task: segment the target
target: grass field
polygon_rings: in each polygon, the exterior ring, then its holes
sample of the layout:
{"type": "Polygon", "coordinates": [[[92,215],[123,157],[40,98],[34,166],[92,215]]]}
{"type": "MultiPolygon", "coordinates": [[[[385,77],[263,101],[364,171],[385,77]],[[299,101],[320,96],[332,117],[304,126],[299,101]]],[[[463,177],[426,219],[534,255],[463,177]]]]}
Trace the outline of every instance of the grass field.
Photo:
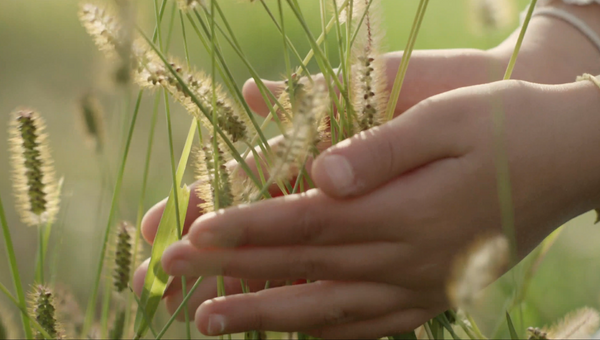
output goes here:
{"type": "MultiPolygon", "coordinates": [[[[109,136],[123,136],[122,127],[131,111],[122,114],[123,110],[104,68],[106,62],[77,20],[77,0],[1,0],[0,5],[0,113],[5,117],[17,106],[26,105],[38,109],[46,118],[58,176],[65,178],[63,205],[50,250],[51,272],[54,279],[69,286],[81,303],[87,302],[110,198],[109,191],[100,189],[101,166],[107,166],[114,181],[121,139],[107,139],[105,158],[99,160],[82,141],[77,119],[78,100],[87,90],[94,90],[99,96],[105,109],[109,136]],[[101,205],[104,212],[98,216],[97,209],[101,205]]],[[[513,316],[517,327],[523,330],[529,326],[543,326],[553,322],[568,312],[582,306],[600,308],[600,231],[593,224],[593,216],[588,214],[568,223],[532,281],[525,301],[513,316]]],[[[282,79],[285,68],[281,52],[280,37],[258,4],[249,4],[242,0],[226,0],[226,9],[243,48],[261,76],[268,79],[282,79]]],[[[477,35],[469,28],[467,0],[432,0],[416,48],[420,49],[469,48],[490,48],[507,36],[518,24],[516,19],[511,28],[486,36],[477,35]]],[[[13,208],[7,151],[5,118],[0,127],[0,195],[4,201],[25,283],[32,283],[37,238],[35,229],[22,226],[13,208]]],[[[119,215],[122,219],[135,220],[141,179],[138,175],[143,165],[153,99],[148,96],[142,104],[141,121],[135,134],[119,208],[119,215]]],[[[417,4],[415,0],[384,0],[384,11],[386,32],[385,43],[389,51],[402,49],[405,45],[417,4]]],[[[159,120],[146,201],[147,207],[166,196],[171,185],[170,168],[166,166],[169,155],[164,118],[159,120]]],[[[519,274],[517,268],[487,290],[481,312],[474,315],[486,334],[492,334],[504,317],[504,302],[512,293],[510,285],[519,274]]],[[[175,150],[181,150],[190,119],[174,106],[175,150]]],[[[319,26],[318,1],[302,0],[305,11],[316,31],[319,26]]],[[[191,60],[200,69],[210,62],[199,44],[191,43],[191,60]]],[[[302,55],[308,51],[309,46],[299,29],[292,24],[290,36],[302,55]]],[[[0,281],[8,286],[10,278],[2,241],[0,244],[0,281]]],[[[143,27],[149,28],[154,22],[151,6],[141,6],[140,20],[143,27]]],[[[231,62],[237,83],[241,84],[250,76],[241,63],[231,62]]],[[[183,57],[181,35],[176,27],[172,50],[173,54],[183,57]]],[[[0,305],[8,307],[8,301],[0,295],[0,305]]],[[[234,54],[226,49],[228,58],[235,60],[234,54]]],[[[507,330],[501,327],[497,334],[507,334],[507,330]]],[[[524,8],[527,1],[521,0],[518,8],[524,8]]],[[[188,183],[193,180],[190,172],[185,179],[188,183]]],[[[172,335],[176,336],[178,330],[174,327],[172,335]]]]}

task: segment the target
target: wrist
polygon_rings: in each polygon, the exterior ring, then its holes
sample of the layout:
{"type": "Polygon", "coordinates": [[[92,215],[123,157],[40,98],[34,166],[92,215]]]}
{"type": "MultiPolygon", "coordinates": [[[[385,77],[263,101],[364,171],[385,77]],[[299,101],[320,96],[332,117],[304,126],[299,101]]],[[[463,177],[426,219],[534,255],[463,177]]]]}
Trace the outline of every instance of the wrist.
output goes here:
{"type": "MultiPolygon", "coordinates": [[[[576,76],[585,73],[600,74],[600,51],[582,32],[569,23],[551,16],[540,15],[532,18],[519,55],[514,73],[514,78],[540,83],[551,84],[558,84],[572,82],[576,76]]],[[[552,7],[559,8],[579,18],[589,26],[595,32],[600,35],[600,22],[596,18],[600,16],[600,5],[580,6],[569,6],[562,3],[552,3],[552,7]]],[[[518,29],[515,33],[498,46],[488,51],[502,65],[507,65],[515,46],[519,31],[518,29]]]]}
{"type": "Polygon", "coordinates": [[[555,149],[558,162],[554,168],[555,178],[559,195],[563,195],[566,200],[565,214],[568,219],[593,209],[600,207],[600,157],[596,157],[600,143],[600,134],[596,127],[600,122],[600,114],[597,109],[600,105],[600,88],[588,80],[565,85],[564,96],[556,99],[568,103],[568,108],[551,113],[556,117],[549,117],[560,125],[559,145],[555,149]]]}

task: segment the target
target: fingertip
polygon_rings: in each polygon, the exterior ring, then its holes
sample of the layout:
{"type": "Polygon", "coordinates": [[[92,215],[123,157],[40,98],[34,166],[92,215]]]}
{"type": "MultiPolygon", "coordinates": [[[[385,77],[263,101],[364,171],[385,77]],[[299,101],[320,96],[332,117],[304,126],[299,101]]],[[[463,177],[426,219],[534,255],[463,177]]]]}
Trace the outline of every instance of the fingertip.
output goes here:
{"type": "Polygon", "coordinates": [[[147,211],[142,220],[141,225],[141,233],[143,237],[149,244],[153,244],[158,227],[161,218],[167,202],[167,197],[161,201],[157,203],[151,208],[147,211]]]}
{"type": "MultiPolygon", "coordinates": [[[[255,80],[251,78],[246,81],[242,89],[242,93],[247,103],[252,111],[262,116],[266,116],[270,112],[269,107],[271,104],[267,104],[264,99],[257,85],[255,80]]],[[[283,82],[278,81],[274,81],[262,80],[263,84],[277,97],[281,91],[285,86],[283,82]]]]}
{"type": "Polygon", "coordinates": [[[182,263],[188,256],[191,251],[195,251],[195,249],[186,238],[185,240],[178,241],[174,243],[165,250],[161,259],[161,264],[165,272],[170,275],[177,276],[181,275],[178,271],[182,268],[178,268],[178,263],[176,262],[182,263]]]}
{"type": "Polygon", "coordinates": [[[150,260],[151,259],[146,259],[136,270],[133,277],[133,287],[132,287],[136,295],[141,296],[145,279],[149,264],[150,260]]]}
{"type": "Polygon", "coordinates": [[[339,151],[347,147],[348,140],[339,143],[331,149],[324,152],[312,163],[311,176],[317,187],[330,197],[341,198],[348,197],[360,190],[361,184],[356,175],[352,164],[346,155],[339,151]]]}

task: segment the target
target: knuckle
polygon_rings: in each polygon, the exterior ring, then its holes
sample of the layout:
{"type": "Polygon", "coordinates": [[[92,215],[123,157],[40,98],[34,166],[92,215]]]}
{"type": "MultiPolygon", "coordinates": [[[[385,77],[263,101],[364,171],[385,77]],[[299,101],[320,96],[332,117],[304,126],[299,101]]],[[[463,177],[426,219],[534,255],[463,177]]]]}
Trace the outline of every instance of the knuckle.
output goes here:
{"type": "MultiPolygon", "coordinates": [[[[304,203],[302,206],[298,220],[298,224],[300,231],[299,235],[303,244],[314,243],[319,239],[324,232],[326,225],[325,217],[321,209],[315,206],[304,203]]],[[[308,203],[308,200],[304,201],[308,203]]]]}

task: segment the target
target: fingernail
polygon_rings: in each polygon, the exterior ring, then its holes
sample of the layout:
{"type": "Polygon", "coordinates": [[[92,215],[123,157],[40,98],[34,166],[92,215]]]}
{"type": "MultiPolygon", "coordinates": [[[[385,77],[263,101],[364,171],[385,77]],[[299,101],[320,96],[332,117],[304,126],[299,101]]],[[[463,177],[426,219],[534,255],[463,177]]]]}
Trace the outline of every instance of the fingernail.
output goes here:
{"type": "Polygon", "coordinates": [[[338,155],[332,154],[324,157],[322,161],[326,172],[329,177],[332,184],[340,195],[346,195],[352,193],[355,188],[355,177],[353,169],[351,165],[345,157],[338,155]]]}
{"type": "Polygon", "coordinates": [[[208,328],[207,330],[209,334],[207,335],[218,335],[223,334],[226,324],[226,317],[223,315],[215,314],[211,314],[210,316],[209,314],[208,324],[208,328]]]}
{"type": "Polygon", "coordinates": [[[173,263],[169,268],[168,272],[173,275],[180,276],[180,275],[184,275],[193,271],[193,269],[190,263],[186,261],[178,260],[173,263]]]}

